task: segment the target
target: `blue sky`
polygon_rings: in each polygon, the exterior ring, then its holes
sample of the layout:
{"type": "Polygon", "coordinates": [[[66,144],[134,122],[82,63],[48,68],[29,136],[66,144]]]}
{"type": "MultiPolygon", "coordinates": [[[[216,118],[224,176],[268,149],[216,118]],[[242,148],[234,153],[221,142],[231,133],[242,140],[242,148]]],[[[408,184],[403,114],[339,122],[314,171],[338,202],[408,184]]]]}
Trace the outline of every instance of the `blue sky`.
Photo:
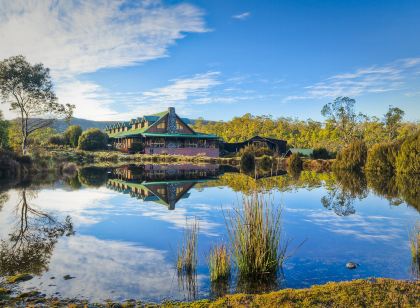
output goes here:
{"type": "MultiPolygon", "coordinates": [[[[202,117],[213,120],[225,120],[248,113],[322,120],[321,107],[338,96],[349,96],[357,99],[357,109],[371,116],[382,117],[390,104],[406,110],[406,120],[420,120],[420,2],[400,0],[390,1],[313,1],[144,1],[92,1],[81,3],[70,1],[0,1],[0,59],[20,53],[33,62],[42,62],[51,68],[58,96],[63,103],[72,103],[78,106],[74,116],[98,120],[123,120],[174,106],[181,115],[193,118],[202,117]]],[[[0,107],[10,117],[6,105],[0,107]]]]}

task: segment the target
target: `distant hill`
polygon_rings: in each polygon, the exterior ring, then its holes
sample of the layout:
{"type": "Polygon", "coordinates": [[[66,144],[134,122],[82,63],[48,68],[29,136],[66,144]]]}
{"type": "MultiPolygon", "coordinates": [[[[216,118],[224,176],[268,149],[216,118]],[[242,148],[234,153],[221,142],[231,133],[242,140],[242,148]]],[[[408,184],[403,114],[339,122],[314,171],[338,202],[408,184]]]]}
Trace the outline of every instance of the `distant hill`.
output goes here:
{"type": "Polygon", "coordinates": [[[85,130],[89,128],[97,128],[103,130],[108,125],[119,122],[117,121],[97,121],[89,120],[78,118],[72,118],[70,122],[71,123],[68,123],[64,120],[56,120],[53,125],[53,126],[57,131],[62,132],[70,125],[77,125],[81,126],[82,129],[85,130]]]}

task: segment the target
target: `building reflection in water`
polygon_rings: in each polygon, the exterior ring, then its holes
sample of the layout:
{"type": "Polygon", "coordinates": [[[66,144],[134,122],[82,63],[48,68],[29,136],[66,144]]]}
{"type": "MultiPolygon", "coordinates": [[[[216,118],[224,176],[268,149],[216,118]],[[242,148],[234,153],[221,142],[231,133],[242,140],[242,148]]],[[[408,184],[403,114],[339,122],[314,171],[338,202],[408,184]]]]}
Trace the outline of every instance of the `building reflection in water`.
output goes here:
{"type": "Polygon", "coordinates": [[[169,211],[175,209],[175,205],[179,200],[189,197],[189,190],[194,187],[197,183],[216,179],[222,170],[218,165],[203,165],[181,164],[179,165],[153,165],[131,166],[126,166],[112,170],[109,175],[107,183],[107,187],[114,190],[131,195],[132,197],[161,204],[168,207],[169,211]]]}

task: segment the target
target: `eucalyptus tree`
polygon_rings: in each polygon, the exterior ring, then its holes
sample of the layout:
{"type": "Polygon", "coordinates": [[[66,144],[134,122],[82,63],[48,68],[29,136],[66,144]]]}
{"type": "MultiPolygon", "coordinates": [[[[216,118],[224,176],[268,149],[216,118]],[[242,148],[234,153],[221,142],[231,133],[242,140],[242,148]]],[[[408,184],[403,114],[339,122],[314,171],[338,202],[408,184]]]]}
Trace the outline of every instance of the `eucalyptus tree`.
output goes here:
{"type": "Polygon", "coordinates": [[[384,121],[389,140],[391,140],[395,139],[398,135],[398,129],[400,128],[405,112],[399,108],[398,107],[394,107],[390,104],[388,112],[386,113],[384,117],[384,121]]]}
{"type": "Polygon", "coordinates": [[[20,131],[22,137],[21,145],[22,155],[27,153],[28,137],[37,130],[50,126],[56,119],[61,118],[69,119],[72,116],[74,105],[66,104],[60,104],[54,91],[49,69],[40,63],[32,65],[28,62],[24,56],[21,55],[8,58],[0,62],[0,94],[1,102],[9,104],[11,110],[17,114],[20,131]]]}
{"type": "Polygon", "coordinates": [[[321,113],[323,116],[327,118],[327,122],[338,131],[341,138],[345,144],[349,144],[357,135],[357,126],[358,120],[361,115],[357,114],[354,107],[356,102],[354,99],[347,97],[337,97],[334,101],[327,104],[322,108],[321,113]]]}

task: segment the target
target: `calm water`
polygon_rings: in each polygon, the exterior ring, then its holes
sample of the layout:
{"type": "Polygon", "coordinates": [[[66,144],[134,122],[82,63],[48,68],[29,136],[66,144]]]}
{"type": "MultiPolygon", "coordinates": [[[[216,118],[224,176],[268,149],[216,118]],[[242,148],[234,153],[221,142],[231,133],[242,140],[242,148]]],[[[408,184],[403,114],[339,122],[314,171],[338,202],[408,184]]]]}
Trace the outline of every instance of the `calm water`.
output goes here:
{"type": "Polygon", "coordinates": [[[0,186],[0,275],[9,275],[18,272],[31,272],[36,278],[19,285],[24,290],[36,288],[49,296],[76,297],[99,301],[107,299],[122,300],[131,298],[152,301],[212,297],[228,292],[244,291],[248,292],[289,287],[300,288],[327,282],[372,277],[388,277],[402,279],[418,279],[418,269],[412,264],[409,246],[409,232],[420,218],[419,179],[384,178],[352,174],[341,174],[306,172],[292,175],[282,172],[266,172],[253,177],[240,173],[232,167],[183,165],[169,166],[146,165],[116,168],[87,168],[74,175],[64,177],[50,176],[22,183],[4,181],[0,186]],[[276,280],[252,284],[237,280],[234,273],[228,285],[211,285],[207,265],[207,256],[211,246],[227,239],[224,214],[237,205],[244,196],[255,190],[270,195],[274,202],[282,206],[283,238],[288,241],[288,257],[276,280]],[[200,222],[198,275],[190,277],[178,276],[175,267],[177,249],[183,237],[186,220],[196,217],[200,222]],[[344,266],[349,260],[360,264],[356,270],[349,270],[344,266]]]}

